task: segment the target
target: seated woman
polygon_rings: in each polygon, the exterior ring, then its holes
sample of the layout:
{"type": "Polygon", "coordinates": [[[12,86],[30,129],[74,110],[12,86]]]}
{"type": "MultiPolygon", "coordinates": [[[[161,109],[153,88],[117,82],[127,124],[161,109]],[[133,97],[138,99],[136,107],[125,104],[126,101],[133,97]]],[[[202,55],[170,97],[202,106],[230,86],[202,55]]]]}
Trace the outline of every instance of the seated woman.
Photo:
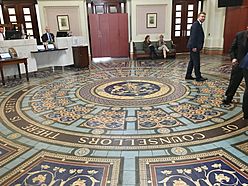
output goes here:
{"type": "Polygon", "coordinates": [[[145,38],[145,39],[143,43],[143,48],[145,52],[150,54],[151,59],[154,59],[154,57],[157,57],[157,54],[155,50],[155,47],[151,44],[150,37],[148,34],[145,38]]]}
{"type": "Polygon", "coordinates": [[[165,59],[166,57],[166,52],[169,52],[169,50],[167,46],[166,45],[165,41],[164,40],[164,36],[162,35],[159,36],[158,45],[158,50],[163,50],[163,55],[165,59]]]}

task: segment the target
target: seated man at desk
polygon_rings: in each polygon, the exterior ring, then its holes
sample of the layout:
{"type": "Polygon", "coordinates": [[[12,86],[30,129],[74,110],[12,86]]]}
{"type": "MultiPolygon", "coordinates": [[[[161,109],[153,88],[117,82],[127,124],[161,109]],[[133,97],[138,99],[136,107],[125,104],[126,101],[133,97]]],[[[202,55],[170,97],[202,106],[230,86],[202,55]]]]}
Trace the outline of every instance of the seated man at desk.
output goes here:
{"type": "Polygon", "coordinates": [[[0,41],[4,41],[5,37],[4,36],[4,28],[1,24],[0,27],[0,41]]]}
{"type": "Polygon", "coordinates": [[[41,38],[42,38],[42,42],[53,43],[55,42],[54,38],[54,34],[50,32],[50,28],[48,27],[45,28],[46,33],[43,34],[41,38]]]}

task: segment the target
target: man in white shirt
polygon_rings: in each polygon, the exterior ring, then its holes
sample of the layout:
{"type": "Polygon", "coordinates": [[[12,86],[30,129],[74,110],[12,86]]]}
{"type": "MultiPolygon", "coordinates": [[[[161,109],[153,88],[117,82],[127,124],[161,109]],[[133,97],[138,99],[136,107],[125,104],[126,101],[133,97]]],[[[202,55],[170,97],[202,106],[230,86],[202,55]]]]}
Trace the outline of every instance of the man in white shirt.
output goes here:
{"type": "Polygon", "coordinates": [[[3,41],[5,39],[4,34],[4,28],[1,24],[0,27],[0,41],[3,41]]]}

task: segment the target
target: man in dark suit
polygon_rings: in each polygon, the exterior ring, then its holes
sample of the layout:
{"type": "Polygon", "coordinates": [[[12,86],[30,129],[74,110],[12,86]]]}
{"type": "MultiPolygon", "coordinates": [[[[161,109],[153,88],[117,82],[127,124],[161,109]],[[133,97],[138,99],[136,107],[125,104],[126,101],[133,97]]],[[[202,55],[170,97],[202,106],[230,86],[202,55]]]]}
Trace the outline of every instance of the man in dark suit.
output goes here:
{"type": "Polygon", "coordinates": [[[187,48],[189,48],[190,52],[190,60],[188,64],[185,80],[191,80],[196,79],[196,81],[204,81],[208,79],[201,76],[200,67],[200,51],[202,50],[204,42],[204,32],[202,27],[202,23],[204,22],[206,17],[206,13],[205,12],[201,12],[198,14],[198,18],[197,21],[194,22],[191,27],[190,36],[189,40],[187,44],[187,48]],[[194,78],[193,79],[192,74],[193,68],[195,73],[196,78],[194,78]]]}
{"type": "MultiPolygon", "coordinates": [[[[246,57],[245,57],[243,62],[244,64],[243,68],[242,66],[243,70],[243,74],[245,81],[245,86],[246,84],[245,91],[243,97],[243,103],[242,107],[244,115],[243,114],[244,119],[248,119],[248,53],[247,51],[246,57]]],[[[248,45],[248,33],[247,35],[247,39],[246,46],[248,45]]]]}
{"type": "MultiPolygon", "coordinates": [[[[235,39],[234,39],[230,49],[230,54],[232,62],[232,68],[231,75],[228,88],[227,89],[225,94],[226,98],[223,101],[224,104],[230,104],[243,78],[243,76],[245,76],[246,84],[246,88],[248,83],[247,71],[245,68],[243,74],[243,69],[239,65],[243,62],[244,58],[248,51],[248,25],[246,29],[246,30],[237,33],[235,39]]],[[[245,106],[246,114],[246,118],[248,118],[248,97],[247,99],[248,90],[246,90],[246,97],[244,94],[244,98],[243,109],[243,111],[245,106]],[[246,105],[245,103],[246,100],[246,105]]]]}
{"type": "Polygon", "coordinates": [[[55,42],[54,38],[54,34],[50,32],[50,31],[49,27],[46,27],[45,29],[46,33],[43,34],[41,38],[42,38],[42,42],[54,43],[55,42]]]}

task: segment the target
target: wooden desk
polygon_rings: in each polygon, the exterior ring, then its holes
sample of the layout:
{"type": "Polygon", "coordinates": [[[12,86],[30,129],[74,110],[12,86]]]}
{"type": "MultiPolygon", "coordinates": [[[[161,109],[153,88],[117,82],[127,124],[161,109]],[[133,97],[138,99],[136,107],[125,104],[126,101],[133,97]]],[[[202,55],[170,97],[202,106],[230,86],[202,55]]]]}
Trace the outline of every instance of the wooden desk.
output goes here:
{"type": "Polygon", "coordinates": [[[27,81],[29,81],[28,71],[27,62],[27,58],[12,58],[10,59],[0,59],[0,67],[2,82],[3,85],[5,85],[4,75],[3,70],[3,66],[16,64],[17,66],[20,79],[21,79],[21,75],[20,68],[19,64],[22,63],[24,63],[25,66],[26,76],[27,81]]]}
{"type": "Polygon", "coordinates": [[[62,48],[58,49],[57,48],[53,49],[41,50],[34,51],[31,51],[31,53],[38,53],[51,52],[65,50],[69,49],[67,48],[62,48]]]}

